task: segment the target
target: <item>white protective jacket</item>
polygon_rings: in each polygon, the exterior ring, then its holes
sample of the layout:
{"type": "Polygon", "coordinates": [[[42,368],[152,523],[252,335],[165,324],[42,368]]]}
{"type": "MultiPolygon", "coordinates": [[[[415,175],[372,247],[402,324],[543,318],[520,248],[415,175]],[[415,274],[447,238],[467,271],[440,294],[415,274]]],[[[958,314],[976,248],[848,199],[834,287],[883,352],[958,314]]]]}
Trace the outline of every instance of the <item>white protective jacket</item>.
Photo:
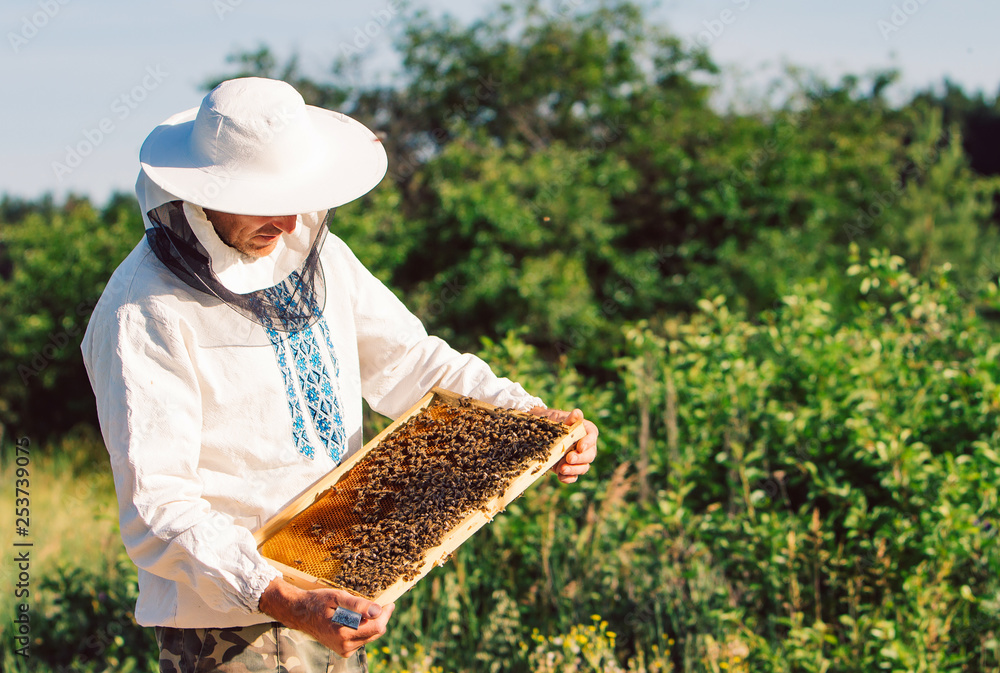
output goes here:
{"type": "Polygon", "coordinates": [[[322,319],[313,326],[273,343],[262,327],[213,297],[191,289],[166,268],[143,239],[113,274],[91,318],[82,346],[115,479],[122,539],[139,572],[139,597],[135,613],[138,624],[190,628],[233,627],[271,621],[256,609],[262,591],[279,574],[259,555],[251,532],[362,445],[362,397],[378,412],[395,419],[435,385],[522,411],[542,403],[517,384],[495,376],[480,358],[456,352],[440,339],[427,335],[422,325],[385,286],[368,271],[341,240],[329,234],[321,255],[328,293],[322,319]]]}

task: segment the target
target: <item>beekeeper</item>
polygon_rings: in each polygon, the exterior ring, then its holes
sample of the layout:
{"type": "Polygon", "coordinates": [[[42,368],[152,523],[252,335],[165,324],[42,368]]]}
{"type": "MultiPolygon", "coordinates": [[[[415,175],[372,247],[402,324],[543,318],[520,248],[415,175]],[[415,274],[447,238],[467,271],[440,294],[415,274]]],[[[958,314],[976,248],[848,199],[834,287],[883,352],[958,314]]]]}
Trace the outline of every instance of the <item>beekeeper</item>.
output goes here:
{"type": "MultiPolygon", "coordinates": [[[[138,624],[155,627],[162,671],[367,671],[363,646],[383,634],[393,610],[336,589],[302,590],[291,586],[258,554],[252,531],[362,445],[362,397],[379,413],[396,418],[434,386],[567,422],[582,419],[582,413],[550,410],[516,383],[498,377],[476,356],[459,353],[432,335],[328,228],[335,209],[369,192],[385,175],[388,158],[378,138],[360,123],[340,113],[309,106],[289,84],[273,80],[246,77],[221,83],[195,108],[176,114],[154,129],[142,145],[136,190],[146,225],[145,236],[113,274],[91,318],[82,348],[113,470],[124,545],[139,569],[138,624]],[[356,631],[330,620],[339,605],[364,616],[356,631]]],[[[561,480],[569,483],[586,472],[596,453],[597,429],[588,421],[588,434],[555,469],[561,480]]]]}

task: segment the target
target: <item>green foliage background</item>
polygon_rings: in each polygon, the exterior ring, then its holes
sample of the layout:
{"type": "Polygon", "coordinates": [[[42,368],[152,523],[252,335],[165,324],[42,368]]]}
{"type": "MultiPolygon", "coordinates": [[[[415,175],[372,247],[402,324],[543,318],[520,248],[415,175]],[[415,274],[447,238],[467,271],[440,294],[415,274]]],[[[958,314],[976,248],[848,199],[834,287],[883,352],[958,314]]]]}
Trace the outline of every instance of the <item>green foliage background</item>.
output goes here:
{"type": "MultiPolygon", "coordinates": [[[[710,56],[649,22],[640,6],[617,2],[569,13],[531,1],[500,7],[469,25],[413,11],[396,37],[404,75],[392,87],[350,87],[355,62],[341,61],[326,81],[305,78],[294,61],[280,66],[266,48],[232,58],[235,74],[281,77],[297,85],[309,103],[344,110],[383,131],[391,177],[365,198],[338,210],[333,231],[435,331],[560,407],[581,406],[601,426],[602,451],[591,475],[571,488],[547,481],[534,488],[399,603],[390,633],[373,650],[374,670],[699,671],[986,671],[1000,668],[1000,511],[1000,378],[997,361],[1000,104],[952,85],[890,104],[896,72],[880,72],[829,83],[790,69],[780,103],[717,102],[723,80],[710,56]]],[[[39,533],[32,670],[147,670],[153,641],[131,622],[135,573],[117,541],[114,498],[78,347],[90,311],[111,271],[142,236],[135,199],[122,194],[100,209],[84,198],[0,202],[0,421],[4,479],[13,481],[12,441],[22,435],[33,439],[33,513],[48,526],[39,533]]],[[[10,624],[3,622],[4,670],[30,670],[7,649],[10,624]]]]}

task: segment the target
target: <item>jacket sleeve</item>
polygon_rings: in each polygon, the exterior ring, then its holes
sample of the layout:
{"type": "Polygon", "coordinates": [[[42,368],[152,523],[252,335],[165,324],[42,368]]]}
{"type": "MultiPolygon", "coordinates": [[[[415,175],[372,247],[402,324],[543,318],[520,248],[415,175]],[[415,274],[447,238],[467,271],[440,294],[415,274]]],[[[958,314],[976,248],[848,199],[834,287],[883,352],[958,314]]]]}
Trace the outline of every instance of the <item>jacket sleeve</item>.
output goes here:
{"type": "Polygon", "coordinates": [[[385,285],[370,273],[343,242],[331,235],[331,241],[338,245],[342,263],[349,267],[349,274],[354,286],[354,311],[363,396],[374,410],[391,418],[399,417],[433,387],[439,386],[452,391],[486,401],[497,406],[525,411],[544,404],[539,398],[529,395],[520,384],[495,375],[483,360],[474,355],[456,351],[440,338],[428,335],[422,324],[385,285]]]}
{"type": "Polygon", "coordinates": [[[202,399],[183,321],[162,311],[127,304],[102,320],[97,310],[92,318],[93,328],[83,343],[84,357],[96,397],[102,432],[111,460],[119,506],[121,533],[127,552],[138,567],[158,576],[188,585],[215,611],[255,613],[261,593],[279,573],[258,554],[251,531],[234,523],[231,517],[213,509],[203,497],[198,468],[201,455],[202,399]]]}

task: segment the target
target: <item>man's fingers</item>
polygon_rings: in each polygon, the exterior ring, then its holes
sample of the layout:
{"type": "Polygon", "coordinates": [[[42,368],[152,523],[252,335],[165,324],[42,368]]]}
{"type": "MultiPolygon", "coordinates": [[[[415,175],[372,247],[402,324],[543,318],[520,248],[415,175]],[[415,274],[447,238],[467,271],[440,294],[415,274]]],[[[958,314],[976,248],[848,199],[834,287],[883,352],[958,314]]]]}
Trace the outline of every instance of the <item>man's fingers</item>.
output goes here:
{"type": "Polygon", "coordinates": [[[589,466],[583,466],[582,469],[566,470],[560,470],[557,474],[558,478],[565,483],[570,483],[582,476],[589,470],[589,466]]]}
{"type": "Polygon", "coordinates": [[[558,467],[557,473],[561,476],[579,476],[585,474],[590,468],[590,463],[585,463],[577,465],[569,464],[564,464],[558,467]]]}
{"type": "Polygon", "coordinates": [[[381,609],[379,617],[372,619],[363,619],[361,624],[357,630],[351,629],[331,623],[336,640],[324,643],[343,657],[348,657],[361,647],[379,638],[387,632],[387,623],[395,608],[395,604],[390,604],[381,609]]]}
{"type": "MultiPolygon", "coordinates": [[[[575,482],[579,477],[589,471],[590,465],[597,457],[597,442],[598,432],[595,424],[589,421],[584,421],[587,432],[584,438],[578,441],[572,450],[557,464],[556,472],[561,482],[567,484],[575,482]]],[[[568,423],[578,412],[582,419],[582,412],[576,408],[567,420],[568,423]]]]}
{"type": "Polygon", "coordinates": [[[349,643],[354,649],[377,639],[386,633],[388,621],[394,611],[395,605],[391,603],[381,610],[380,616],[376,618],[363,620],[361,624],[357,630],[353,630],[342,628],[341,632],[342,638],[345,643],[349,643]]]}
{"type": "Polygon", "coordinates": [[[373,619],[378,617],[383,610],[379,605],[362,597],[356,596],[345,591],[332,590],[334,594],[332,597],[331,613],[338,607],[342,607],[360,614],[365,619],[373,619]]]}
{"type": "Polygon", "coordinates": [[[571,452],[565,456],[564,461],[567,464],[580,464],[591,463],[596,458],[597,452],[597,441],[598,433],[595,425],[589,421],[585,421],[585,426],[588,431],[587,435],[578,441],[571,452]]]}
{"type": "Polygon", "coordinates": [[[586,430],[586,435],[576,443],[572,450],[568,453],[556,464],[554,471],[562,483],[574,483],[580,475],[585,474],[596,457],[597,451],[598,430],[594,423],[585,419],[584,413],[579,408],[575,408],[570,412],[554,409],[547,409],[543,407],[534,407],[530,413],[540,416],[569,425],[582,421],[586,430]]]}
{"type": "Polygon", "coordinates": [[[596,458],[597,453],[595,445],[581,451],[579,448],[567,453],[564,459],[564,465],[571,466],[586,465],[593,462],[596,458]]]}
{"type": "Polygon", "coordinates": [[[586,473],[589,469],[597,454],[596,445],[591,445],[581,450],[581,445],[586,440],[581,440],[578,444],[576,448],[568,453],[557,466],[557,473],[560,477],[567,476],[579,476],[586,473]]]}

